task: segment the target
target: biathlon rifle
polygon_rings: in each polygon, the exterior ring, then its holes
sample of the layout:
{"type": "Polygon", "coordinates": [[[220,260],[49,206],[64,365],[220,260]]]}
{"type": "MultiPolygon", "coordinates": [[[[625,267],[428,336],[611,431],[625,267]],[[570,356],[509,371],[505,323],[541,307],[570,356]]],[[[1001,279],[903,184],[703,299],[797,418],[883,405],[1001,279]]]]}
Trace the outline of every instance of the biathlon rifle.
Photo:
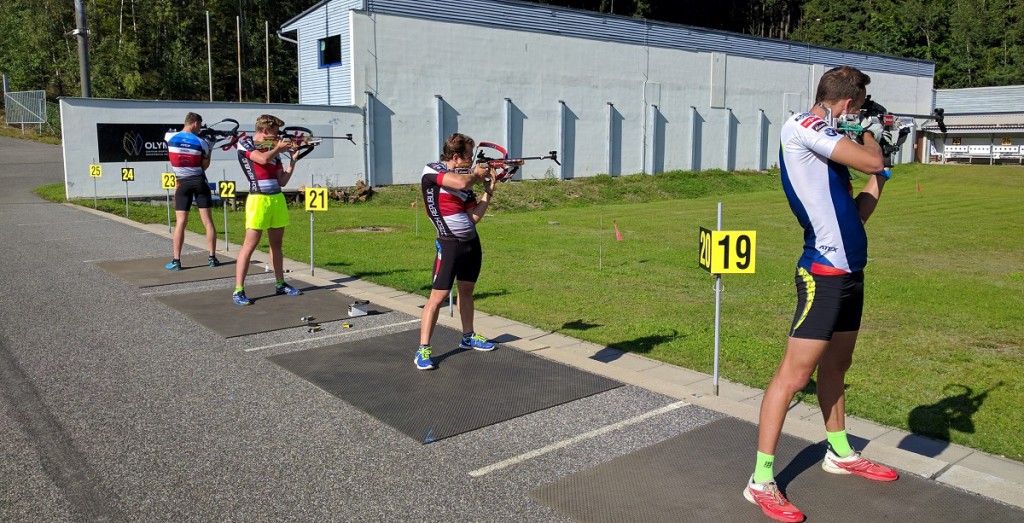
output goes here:
{"type": "Polygon", "coordinates": [[[860,123],[865,117],[877,117],[886,132],[898,128],[898,137],[894,143],[881,143],[884,167],[888,168],[892,167],[894,155],[905,141],[914,125],[914,119],[935,120],[938,127],[943,134],[947,132],[944,120],[944,108],[935,108],[931,115],[907,114],[897,114],[889,113],[883,106],[872,100],[869,94],[858,114],[851,114],[841,117],[838,126],[839,130],[858,137],[865,131],[860,123]]]}
{"type": "Polygon", "coordinates": [[[315,147],[323,143],[323,140],[333,139],[348,140],[354,145],[356,144],[351,133],[341,136],[331,136],[323,137],[315,136],[312,130],[304,127],[296,126],[288,126],[280,129],[276,139],[271,139],[262,143],[271,147],[279,141],[287,141],[297,145],[293,153],[295,160],[300,160],[313,151],[315,147]]]}
{"type": "Polygon", "coordinates": [[[511,179],[522,165],[527,161],[534,160],[545,160],[549,159],[553,161],[558,165],[561,165],[557,157],[557,151],[549,151],[548,155],[541,156],[514,158],[509,158],[505,148],[495,143],[487,142],[480,142],[478,145],[478,151],[476,155],[476,164],[485,164],[490,169],[494,170],[496,180],[500,182],[505,182],[511,179]],[[483,150],[486,148],[493,149],[497,151],[501,154],[502,158],[491,158],[486,156],[483,150]]]}
{"type": "Polygon", "coordinates": [[[198,136],[209,142],[212,147],[220,147],[226,149],[235,146],[240,138],[240,134],[238,130],[240,124],[237,120],[226,118],[209,126],[203,125],[199,131],[198,136]],[[231,127],[228,129],[216,129],[217,126],[226,127],[221,124],[226,124],[231,127]]]}

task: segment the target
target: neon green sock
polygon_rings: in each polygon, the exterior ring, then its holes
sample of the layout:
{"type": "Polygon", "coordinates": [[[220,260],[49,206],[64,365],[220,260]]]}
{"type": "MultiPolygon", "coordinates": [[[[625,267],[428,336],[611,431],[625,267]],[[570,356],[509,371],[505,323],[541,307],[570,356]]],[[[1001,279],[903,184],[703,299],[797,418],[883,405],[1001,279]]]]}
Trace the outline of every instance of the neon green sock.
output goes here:
{"type": "Polygon", "coordinates": [[[278,286],[279,287],[284,285],[285,284],[285,280],[283,279],[276,281],[276,286],[278,286]]]}
{"type": "Polygon", "coordinates": [[[756,483],[760,483],[774,480],[773,463],[774,465],[774,456],[762,453],[763,452],[758,451],[753,480],[756,483]]]}
{"type": "Polygon", "coordinates": [[[848,441],[847,435],[845,430],[841,431],[835,432],[826,432],[828,442],[837,456],[842,458],[850,455],[853,451],[848,441]]]}
{"type": "Polygon", "coordinates": [[[243,286],[236,286],[234,292],[236,293],[243,292],[244,288],[243,286]]]}

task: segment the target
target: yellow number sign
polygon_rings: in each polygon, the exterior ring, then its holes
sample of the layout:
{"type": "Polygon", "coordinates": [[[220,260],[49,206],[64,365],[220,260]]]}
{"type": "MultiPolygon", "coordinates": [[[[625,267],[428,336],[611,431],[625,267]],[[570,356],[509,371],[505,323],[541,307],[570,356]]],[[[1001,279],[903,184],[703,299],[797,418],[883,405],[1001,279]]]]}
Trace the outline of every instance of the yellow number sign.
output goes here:
{"type": "Polygon", "coordinates": [[[122,181],[128,182],[135,180],[135,173],[134,168],[128,167],[122,167],[121,172],[122,181]]]}
{"type": "Polygon", "coordinates": [[[755,274],[756,246],[756,231],[712,231],[705,228],[700,228],[699,247],[699,266],[713,274],[755,274]]]}
{"type": "Polygon", "coordinates": [[[327,211],[328,207],[327,188],[306,188],[305,195],[305,209],[308,211],[327,211]]]}
{"type": "Polygon", "coordinates": [[[219,193],[220,198],[229,199],[235,198],[236,183],[233,181],[222,181],[218,183],[219,193]]]}
{"type": "Polygon", "coordinates": [[[176,189],[176,178],[174,173],[168,173],[166,172],[161,174],[161,183],[162,189],[167,190],[171,190],[176,189]]]}
{"type": "Polygon", "coordinates": [[[100,164],[89,164],[89,173],[90,177],[96,178],[100,178],[102,175],[102,168],[100,164]]]}

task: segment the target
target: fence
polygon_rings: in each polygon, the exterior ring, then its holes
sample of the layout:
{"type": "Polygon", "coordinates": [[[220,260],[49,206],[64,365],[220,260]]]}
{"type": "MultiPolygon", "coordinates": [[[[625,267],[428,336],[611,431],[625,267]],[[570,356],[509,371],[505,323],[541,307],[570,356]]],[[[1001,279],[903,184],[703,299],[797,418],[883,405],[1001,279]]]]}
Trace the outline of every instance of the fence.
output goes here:
{"type": "Polygon", "coordinates": [[[21,124],[23,128],[25,124],[37,124],[41,130],[43,124],[47,124],[47,108],[45,90],[36,90],[38,91],[5,92],[4,105],[8,125],[21,124]]]}

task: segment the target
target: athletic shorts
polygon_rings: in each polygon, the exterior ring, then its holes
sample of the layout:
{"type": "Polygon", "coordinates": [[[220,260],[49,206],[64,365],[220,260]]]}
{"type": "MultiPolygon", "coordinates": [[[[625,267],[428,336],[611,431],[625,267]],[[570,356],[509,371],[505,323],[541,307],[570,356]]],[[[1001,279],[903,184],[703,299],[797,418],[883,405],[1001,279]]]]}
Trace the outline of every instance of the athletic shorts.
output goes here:
{"type": "Polygon", "coordinates": [[[250,193],[246,199],[246,210],[245,229],[262,230],[274,228],[285,228],[289,223],[288,209],[284,195],[280,193],[268,195],[256,193],[250,193]]]}
{"type": "Polygon", "coordinates": [[[194,196],[197,207],[201,209],[212,207],[212,195],[207,181],[206,176],[194,176],[180,179],[176,182],[177,187],[175,193],[175,210],[188,212],[190,210],[193,198],[194,196]]]}
{"type": "Polygon", "coordinates": [[[482,248],[478,236],[468,241],[436,241],[437,255],[435,262],[432,289],[437,290],[450,290],[455,280],[462,282],[476,282],[480,273],[482,264],[482,248]]]}
{"type": "Polygon", "coordinates": [[[864,297],[864,276],[863,271],[834,276],[825,276],[812,274],[798,266],[795,278],[797,293],[797,305],[790,336],[805,339],[831,340],[833,333],[855,331],[860,329],[864,297]]]}

